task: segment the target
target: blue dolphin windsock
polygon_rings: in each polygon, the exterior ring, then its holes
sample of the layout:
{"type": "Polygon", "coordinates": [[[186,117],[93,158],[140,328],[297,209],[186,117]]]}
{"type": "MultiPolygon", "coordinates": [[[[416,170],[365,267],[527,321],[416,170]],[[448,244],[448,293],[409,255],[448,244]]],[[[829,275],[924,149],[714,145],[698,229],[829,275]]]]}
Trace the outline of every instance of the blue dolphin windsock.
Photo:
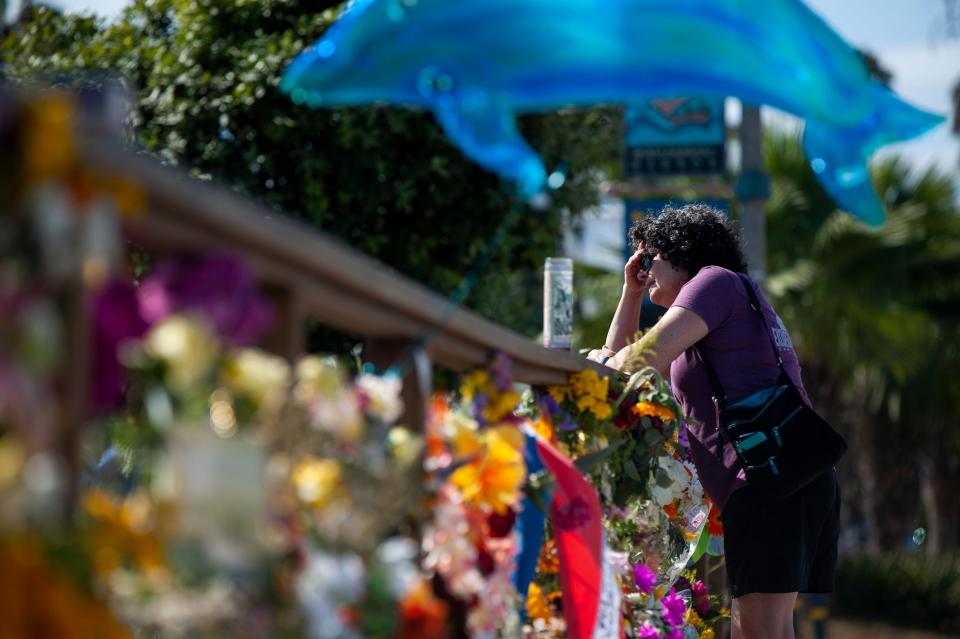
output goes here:
{"type": "Polygon", "coordinates": [[[512,0],[355,0],[316,43],[298,56],[286,71],[280,85],[295,101],[312,107],[356,105],[383,102],[431,109],[450,139],[478,163],[517,183],[526,196],[542,191],[547,176],[542,160],[517,131],[516,114],[601,104],[642,104],[653,98],[674,95],[735,96],[748,103],[769,105],[805,119],[804,150],[819,180],[840,207],[871,224],[883,223],[883,209],[869,182],[867,162],[871,153],[884,144],[917,136],[943,121],[943,117],[913,108],[871,77],[860,56],[799,0],[512,0]]]}

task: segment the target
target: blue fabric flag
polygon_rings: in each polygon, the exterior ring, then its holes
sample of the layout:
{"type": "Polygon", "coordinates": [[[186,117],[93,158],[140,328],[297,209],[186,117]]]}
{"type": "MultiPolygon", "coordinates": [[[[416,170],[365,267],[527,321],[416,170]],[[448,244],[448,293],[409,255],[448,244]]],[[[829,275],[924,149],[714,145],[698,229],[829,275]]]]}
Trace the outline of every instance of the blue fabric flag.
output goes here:
{"type": "MultiPolygon", "coordinates": [[[[517,527],[520,537],[516,571],[514,575],[514,582],[521,597],[521,601],[525,602],[529,586],[534,577],[543,539],[545,526],[545,515],[530,497],[525,497],[522,511],[518,519],[517,527]]],[[[525,446],[524,455],[528,476],[545,469],[537,451],[536,436],[529,432],[525,432],[525,446]]],[[[544,503],[550,503],[551,494],[544,494],[544,503]]],[[[525,615],[525,606],[521,606],[521,616],[525,615]]]]}

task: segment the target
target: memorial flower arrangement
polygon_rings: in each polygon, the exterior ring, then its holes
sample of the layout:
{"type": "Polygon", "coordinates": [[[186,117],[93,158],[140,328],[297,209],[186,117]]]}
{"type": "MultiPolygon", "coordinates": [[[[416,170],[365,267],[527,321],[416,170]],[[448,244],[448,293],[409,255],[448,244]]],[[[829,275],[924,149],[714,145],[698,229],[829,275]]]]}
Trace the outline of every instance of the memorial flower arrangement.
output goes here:
{"type": "MultiPolygon", "coordinates": [[[[712,637],[712,623],[722,615],[700,582],[684,571],[706,527],[710,508],[681,438],[681,411],[667,385],[653,369],[646,369],[627,379],[601,378],[593,369],[571,374],[569,384],[548,388],[546,393],[526,395],[522,413],[547,425],[543,431],[590,477],[600,495],[608,544],[621,589],[624,626],[629,637],[712,637]]],[[[546,637],[563,636],[562,604],[554,546],[548,542],[543,548],[536,579],[527,595],[528,634],[546,637]]]]}
{"type": "Polygon", "coordinates": [[[478,370],[464,377],[458,399],[442,396],[434,397],[428,420],[427,451],[424,463],[434,492],[433,519],[427,524],[423,540],[424,570],[442,579],[445,590],[466,609],[466,627],[470,636],[514,635],[519,627],[518,611],[521,600],[514,583],[519,537],[513,526],[522,502],[526,471],[523,453],[524,437],[519,428],[520,419],[513,414],[520,398],[512,389],[507,360],[498,358],[490,371],[478,370]]]}
{"type": "MultiPolygon", "coordinates": [[[[420,498],[423,437],[396,423],[402,411],[399,378],[350,371],[334,358],[307,356],[291,368],[284,360],[248,346],[265,326],[269,312],[242,266],[221,255],[155,264],[136,288],[116,281],[103,287],[94,304],[95,379],[110,382],[91,390],[103,399],[95,425],[83,442],[85,475],[78,516],[66,523],[53,498],[64,490],[57,460],[35,442],[21,438],[18,424],[37,423],[32,412],[43,404],[0,402],[0,562],[9,578],[0,583],[12,636],[123,637],[155,632],[164,636],[311,637],[443,637],[449,629],[448,609],[421,574],[418,520],[425,516],[420,498]],[[202,280],[219,282],[219,291],[203,290],[202,280]],[[253,308],[261,319],[251,324],[244,314],[253,308]],[[29,588],[29,598],[15,596],[24,585],[29,588]]],[[[24,380],[40,380],[31,358],[4,357],[2,392],[16,388],[7,372],[25,370],[24,380]]],[[[4,337],[23,347],[19,316],[6,315],[4,337]]]]}
{"type": "Polygon", "coordinates": [[[62,433],[61,415],[52,399],[63,388],[62,368],[73,363],[69,358],[70,337],[64,329],[65,317],[78,311],[70,304],[86,289],[96,289],[121,251],[115,215],[136,213],[138,192],[131,185],[94,173],[77,171],[69,146],[68,127],[73,105],[61,96],[53,95],[20,104],[5,103],[0,118],[0,161],[6,169],[0,177],[0,363],[0,616],[0,637],[63,637],[67,639],[124,639],[132,636],[110,606],[98,571],[107,563],[121,559],[140,559],[152,565],[153,556],[121,517],[105,526],[86,513],[74,525],[65,517],[70,489],[68,464],[55,446],[62,433]],[[92,553],[106,537],[114,544],[112,557],[92,553]],[[84,188],[97,182],[100,193],[84,188]]]}
{"type": "MultiPolygon", "coordinates": [[[[224,630],[250,637],[269,630],[282,636],[337,637],[443,637],[448,629],[448,606],[435,596],[419,568],[418,519],[422,517],[420,462],[425,440],[397,422],[403,410],[399,378],[352,370],[334,357],[306,356],[291,367],[284,360],[249,347],[231,346],[230,336],[212,328],[203,313],[185,311],[160,319],[141,339],[127,344],[125,357],[134,365],[128,393],[141,398],[124,427],[114,429],[114,440],[144,442],[130,431],[145,427],[151,430],[152,454],[144,456],[142,447],[119,456],[133,460],[126,475],[144,486],[159,509],[171,512],[162,545],[170,556],[188,555],[194,586],[188,587],[181,579],[189,567],[180,562],[171,567],[175,587],[133,599],[113,593],[134,628],[195,637],[224,630]],[[204,612],[187,602],[188,598],[208,602],[204,612]],[[157,615],[158,606],[174,610],[176,615],[157,615]]],[[[141,573],[131,579],[143,593],[141,573]]]]}
{"type": "Polygon", "coordinates": [[[575,460],[597,487],[622,599],[623,627],[634,637],[710,637],[718,612],[702,584],[683,570],[701,528],[717,529],[682,445],[678,407],[661,379],[645,371],[626,382],[583,370],[566,384],[521,396],[512,386],[507,358],[464,376],[458,393],[433,398],[425,434],[403,426],[399,378],[330,357],[306,356],[293,364],[255,348],[274,313],[243,264],[223,254],[188,256],[154,262],[143,255],[125,279],[110,279],[123,262],[117,215],[135,215],[145,199],[137,186],[77,168],[69,146],[69,103],[54,99],[31,111],[19,188],[3,201],[25,203],[3,219],[0,297],[9,311],[0,318],[0,619],[0,636],[117,637],[382,637],[442,639],[464,628],[472,636],[564,636],[558,553],[548,534],[541,553],[537,577],[523,597],[513,582],[520,542],[516,521],[524,508],[533,508],[542,487],[525,465],[523,425],[528,425],[575,460]],[[62,300],[50,292],[79,281],[92,299],[90,392],[96,415],[80,443],[82,471],[74,512],[64,517],[69,490],[64,462],[51,451],[57,423],[50,407],[65,346],[62,300]]]}

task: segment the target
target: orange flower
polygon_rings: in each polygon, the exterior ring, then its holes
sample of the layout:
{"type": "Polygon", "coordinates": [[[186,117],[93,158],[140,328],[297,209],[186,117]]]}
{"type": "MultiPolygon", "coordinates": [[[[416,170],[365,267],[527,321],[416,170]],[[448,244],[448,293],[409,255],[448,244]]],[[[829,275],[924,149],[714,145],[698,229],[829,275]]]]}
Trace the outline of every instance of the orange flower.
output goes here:
{"type": "Polygon", "coordinates": [[[664,406],[643,401],[640,401],[630,409],[638,417],[646,416],[657,417],[665,421],[671,421],[675,419],[675,414],[673,410],[664,406]]]}
{"type": "Polygon", "coordinates": [[[532,582],[529,586],[526,603],[527,616],[531,619],[535,620],[539,619],[544,620],[550,620],[553,616],[553,612],[550,606],[548,597],[543,592],[536,582],[532,582]]]}
{"type": "Polygon", "coordinates": [[[459,489],[466,501],[485,511],[492,510],[500,515],[519,501],[521,489],[526,473],[522,450],[523,446],[523,434],[514,426],[502,426],[482,430],[483,438],[482,447],[474,460],[456,470],[450,477],[451,483],[459,489]]]}
{"type": "Polygon", "coordinates": [[[537,573],[550,574],[557,574],[559,571],[559,560],[555,542],[552,538],[543,544],[538,561],[537,569],[537,573]]]}
{"type": "Polygon", "coordinates": [[[668,517],[672,519],[676,518],[678,511],[677,512],[676,502],[668,504],[663,507],[664,512],[668,515],[668,517]]]}
{"type": "Polygon", "coordinates": [[[708,531],[711,536],[716,537],[722,537],[724,534],[722,522],[720,518],[720,512],[713,503],[711,504],[711,508],[709,512],[708,521],[708,531]]]}
{"type": "Polygon", "coordinates": [[[552,443],[556,443],[556,437],[552,426],[548,417],[541,417],[540,419],[534,420],[528,420],[527,423],[536,433],[546,440],[552,443]]]}
{"type": "Polygon", "coordinates": [[[400,603],[400,611],[401,625],[397,635],[397,639],[440,639],[449,635],[449,629],[447,624],[448,612],[448,605],[434,596],[426,582],[420,581],[411,590],[408,594],[400,603]]]}

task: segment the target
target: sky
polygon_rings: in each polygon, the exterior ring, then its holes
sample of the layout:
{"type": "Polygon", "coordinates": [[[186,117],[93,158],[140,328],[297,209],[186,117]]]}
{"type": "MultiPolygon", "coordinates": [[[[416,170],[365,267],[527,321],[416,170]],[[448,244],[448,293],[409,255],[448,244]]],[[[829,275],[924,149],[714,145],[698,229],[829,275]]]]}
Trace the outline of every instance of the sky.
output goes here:
{"type": "MultiPolygon", "coordinates": [[[[952,107],[951,96],[953,86],[960,81],[960,0],[806,0],[807,4],[820,15],[851,45],[872,52],[894,75],[892,88],[911,104],[949,116],[952,107]]],[[[951,133],[948,123],[918,139],[885,147],[878,155],[897,154],[905,156],[917,170],[932,166],[954,176],[960,184],[960,138],[951,133]]],[[[94,12],[107,17],[115,16],[128,3],[124,0],[46,0],[67,10],[94,12]]],[[[773,126],[799,126],[799,122],[791,117],[765,110],[764,121],[773,126]]],[[[735,107],[731,118],[737,119],[735,107]]]]}

